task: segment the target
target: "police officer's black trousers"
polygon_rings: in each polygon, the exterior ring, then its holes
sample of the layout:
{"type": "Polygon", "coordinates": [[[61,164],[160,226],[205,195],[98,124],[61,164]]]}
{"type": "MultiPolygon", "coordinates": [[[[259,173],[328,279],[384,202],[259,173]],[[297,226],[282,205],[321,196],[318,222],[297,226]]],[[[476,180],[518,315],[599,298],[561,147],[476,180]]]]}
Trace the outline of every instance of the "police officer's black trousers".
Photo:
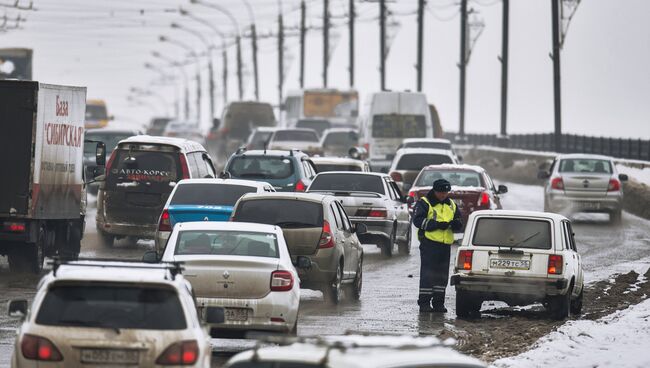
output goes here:
{"type": "Polygon", "coordinates": [[[419,246],[421,262],[420,277],[420,285],[418,303],[421,307],[430,303],[434,306],[440,306],[444,305],[445,295],[445,290],[448,283],[450,254],[450,245],[434,242],[424,238],[419,246]]]}

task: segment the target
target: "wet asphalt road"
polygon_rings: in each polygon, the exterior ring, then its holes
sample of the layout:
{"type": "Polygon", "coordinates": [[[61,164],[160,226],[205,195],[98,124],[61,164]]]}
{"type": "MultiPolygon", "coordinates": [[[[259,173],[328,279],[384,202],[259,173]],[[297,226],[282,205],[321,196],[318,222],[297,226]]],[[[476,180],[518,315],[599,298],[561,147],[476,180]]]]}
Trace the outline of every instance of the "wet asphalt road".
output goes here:
{"type": "MultiPolygon", "coordinates": [[[[398,332],[421,334],[438,334],[442,329],[452,330],[464,328],[456,325],[454,306],[455,294],[453,288],[447,288],[446,306],[449,311],[444,315],[419,315],[416,302],[419,278],[419,252],[415,241],[410,256],[395,256],[389,259],[383,258],[376,246],[364,245],[364,282],[361,301],[356,303],[344,302],[336,307],[323,302],[320,292],[304,291],[302,295],[298,331],[300,335],[341,334],[347,331],[398,332]]],[[[650,221],[624,213],[622,225],[618,226],[608,225],[608,215],[593,214],[577,216],[573,219],[578,248],[582,255],[587,281],[606,277],[615,265],[631,261],[636,261],[650,257],[650,221]]],[[[0,256],[0,367],[8,366],[17,322],[6,317],[6,302],[13,298],[32,298],[39,276],[9,274],[5,260],[0,256]]],[[[87,229],[82,245],[82,256],[139,259],[145,250],[153,249],[153,242],[142,241],[134,245],[122,240],[113,249],[97,246],[93,212],[87,218],[87,229]]],[[[542,210],[542,187],[508,184],[510,191],[503,198],[502,203],[506,209],[542,210]]],[[[234,353],[255,346],[253,341],[213,339],[216,366],[234,353]]],[[[503,306],[499,303],[484,303],[483,312],[492,308],[503,306]]],[[[454,263],[455,249],[453,249],[451,265],[454,263]]],[[[480,323],[473,327],[480,328],[480,323]]]]}

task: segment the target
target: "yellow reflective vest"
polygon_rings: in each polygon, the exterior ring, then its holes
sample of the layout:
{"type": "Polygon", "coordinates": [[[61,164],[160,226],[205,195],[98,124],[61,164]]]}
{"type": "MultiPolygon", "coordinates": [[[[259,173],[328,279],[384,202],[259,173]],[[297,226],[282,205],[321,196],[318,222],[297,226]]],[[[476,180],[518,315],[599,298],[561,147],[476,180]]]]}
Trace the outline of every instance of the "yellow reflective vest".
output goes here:
{"type": "MultiPolygon", "coordinates": [[[[454,218],[456,209],[456,205],[453,200],[450,200],[451,206],[443,203],[438,203],[433,207],[426,196],[421,198],[426,202],[429,207],[426,221],[431,220],[438,222],[451,222],[454,218]],[[434,218],[434,212],[435,214],[435,221],[434,218]]],[[[424,236],[428,239],[435,242],[452,245],[454,238],[453,231],[450,227],[444,230],[440,229],[429,231],[424,231],[424,236]]]]}

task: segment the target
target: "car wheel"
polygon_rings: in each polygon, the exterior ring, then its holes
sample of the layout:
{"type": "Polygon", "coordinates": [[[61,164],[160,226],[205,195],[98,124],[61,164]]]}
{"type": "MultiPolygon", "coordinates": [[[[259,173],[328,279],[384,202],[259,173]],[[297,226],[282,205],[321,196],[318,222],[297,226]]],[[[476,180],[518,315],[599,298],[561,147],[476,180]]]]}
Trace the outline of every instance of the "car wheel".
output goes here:
{"type": "Polygon", "coordinates": [[[482,304],[482,300],[478,299],[467,292],[462,290],[456,289],[456,314],[458,318],[465,318],[480,317],[480,309],[482,304]]]}
{"type": "Polygon", "coordinates": [[[610,222],[613,224],[620,224],[622,221],[622,210],[616,210],[618,211],[611,212],[610,215],[610,222]]]}
{"type": "Polygon", "coordinates": [[[114,244],[115,236],[113,235],[107,234],[99,230],[98,235],[101,244],[104,246],[108,247],[112,247],[114,244]]]}
{"type": "Polygon", "coordinates": [[[361,257],[359,263],[357,267],[356,276],[352,284],[350,284],[346,290],[349,297],[357,302],[360,298],[363,282],[363,267],[362,269],[363,261],[361,257]]]}
{"type": "Polygon", "coordinates": [[[26,244],[21,244],[15,247],[8,255],[8,259],[9,267],[11,272],[21,273],[25,272],[40,273],[44,260],[43,248],[37,243],[28,243],[26,244]]]}
{"type": "Polygon", "coordinates": [[[398,250],[399,254],[404,255],[408,255],[410,254],[411,246],[411,228],[410,223],[409,225],[406,236],[406,240],[402,241],[398,243],[398,250]]]}
{"type": "Polygon", "coordinates": [[[384,256],[388,257],[392,257],[394,245],[396,242],[396,226],[394,225],[391,233],[390,236],[389,240],[384,240],[383,243],[381,250],[381,254],[384,256]]]}
{"type": "Polygon", "coordinates": [[[324,294],[326,299],[330,302],[334,304],[338,304],[341,300],[342,288],[342,276],[343,278],[341,263],[337,267],[335,278],[331,282],[331,283],[326,285],[324,294]]]}
{"type": "Polygon", "coordinates": [[[563,320],[569,317],[570,314],[572,286],[565,295],[551,296],[548,303],[549,311],[553,319],[558,320],[563,320]]]}
{"type": "Polygon", "coordinates": [[[582,309],[583,301],[584,285],[580,293],[576,298],[571,301],[570,309],[570,313],[573,314],[578,315],[580,314],[582,309]]]}

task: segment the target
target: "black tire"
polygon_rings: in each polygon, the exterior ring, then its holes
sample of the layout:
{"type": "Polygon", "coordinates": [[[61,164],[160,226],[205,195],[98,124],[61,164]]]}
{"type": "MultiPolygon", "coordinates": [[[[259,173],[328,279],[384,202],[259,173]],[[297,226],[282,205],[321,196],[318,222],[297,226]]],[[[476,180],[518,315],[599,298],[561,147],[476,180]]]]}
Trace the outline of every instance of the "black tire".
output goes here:
{"type": "Polygon", "coordinates": [[[363,258],[360,258],[359,264],[358,264],[356,276],[353,282],[347,286],[346,291],[349,298],[356,301],[360,300],[361,293],[363,284],[363,258]]]}
{"type": "Polygon", "coordinates": [[[476,298],[469,293],[465,291],[456,289],[456,314],[458,318],[475,318],[480,317],[480,309],[482,304],[482,300],[476,298]]]}
{"type": "Polygon", "coordinates": [[[396,227],[394,224],[389,240],[384,240],[381,249],[381,254],[384,256],[388,257],[392,257],[393,253],[393,249],[396,242],[396,227]]]}
{"type": "Polygon", "coordinates": [[[342,268],[340,262],[337,267],[336,274],[333,280],[328,284],[325,287],[324,293],[325,299],[333,304],[338,304],[340,303],[343,291],[342,290],[342,283],[343,273],[342,268]]]}
{"type": "Polygon", "coordinates": [[[81,226],[77,224],[72,223],[68,225],[69,229],[68,237],[68,241],[64,249],[64,256],[68,259],[73,260],[77,260],[80,252],[81,243],[82,235],[83,237],[81,226]]]}
{"type": "Polygon", "coordinates": [[[115,236],[113,235],[107,234],[101,231],[98,231],[98,237],[101,244],[106,247],[112,247],[114,244],[115,236]]]}
{"type": "Polygon", "coordinates": [[[622,222],[622,210],[616,210],[618,211],[611,212],[610,215],[610,223],[618,225],[619,224],[622,222]]]}
{"type": "Polygon", "coordinates": [[[583,303],[584,285],[580,293],[575,299],[571,300],[570,309],[570,313],[576,315],[582,314],[581,313],[583,303]]]}
{"type": "Polygon", "coordinates": [[[407,231],[406,240],[398,242],[398,253],[401,255],[410,255],[411,245],[411,228],[410,223],[407,231]]]}
{"type": "Polygon", "coordinates": [[[571,300],[572,286],[565,295],[561,295],[553,296],[549,297],[548,306],[549,312],[552,318],[556,320],[560,321],[564,320],[570,316],[571,308],[571,300]]]}
{"type": "Polygon", "coordinates": [[[24,243],[16,246],[8,255],[8,261],[11,272],[20,273],[25,273],[29,272],[37,274],[41,272],[44,260],[43,248],[36,243],[24,243]]]}

